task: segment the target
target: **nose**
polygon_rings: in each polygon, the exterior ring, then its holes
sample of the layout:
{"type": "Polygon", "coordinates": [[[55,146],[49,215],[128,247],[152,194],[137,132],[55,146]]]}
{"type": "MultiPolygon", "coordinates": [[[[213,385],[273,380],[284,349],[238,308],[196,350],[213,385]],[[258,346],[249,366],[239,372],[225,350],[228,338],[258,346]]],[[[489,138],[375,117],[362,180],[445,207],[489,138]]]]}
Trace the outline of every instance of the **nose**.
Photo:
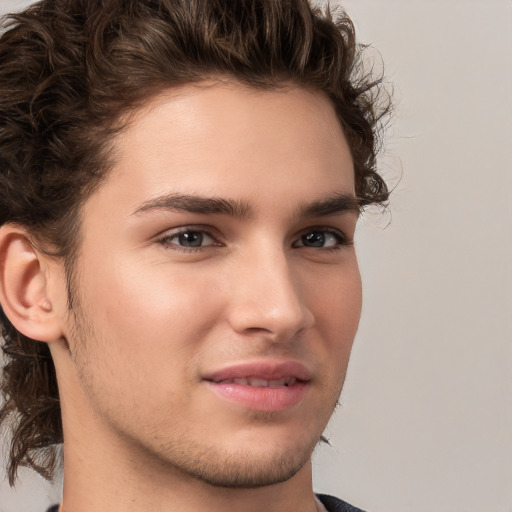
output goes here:
{"type": "Polygon", "coordinates": [[[280,342],[287,341],[314,324],[314,315],[306,303],[307,291],[300,281],[298,274],[292,267],[283,251],[267,251],[263,250],[238,263],[232,279],[233,286],[228,315],[228,320],[232,328],[239,334],[259,334],[273,341],[280,342]]]}

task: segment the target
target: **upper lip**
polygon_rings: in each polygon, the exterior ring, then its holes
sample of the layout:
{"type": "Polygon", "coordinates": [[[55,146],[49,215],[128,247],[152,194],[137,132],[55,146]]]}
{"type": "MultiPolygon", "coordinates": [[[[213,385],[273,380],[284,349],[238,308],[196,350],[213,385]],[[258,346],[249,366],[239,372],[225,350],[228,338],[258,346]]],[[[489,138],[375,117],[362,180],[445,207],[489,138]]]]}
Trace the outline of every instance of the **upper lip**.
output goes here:
{"type": "Polygon", "coordinates": [[[253,377],[268,380],[276,380],[285,378],[294,377],[298,380],[303,381],[309,381],[311,378],[311,371],[303,364],[296,361],[286,360],[288,361],[252,361],[240,363],[211,372],[204,376],[204,380],[215,382],[219,382],[232,379],[253,377]]]}

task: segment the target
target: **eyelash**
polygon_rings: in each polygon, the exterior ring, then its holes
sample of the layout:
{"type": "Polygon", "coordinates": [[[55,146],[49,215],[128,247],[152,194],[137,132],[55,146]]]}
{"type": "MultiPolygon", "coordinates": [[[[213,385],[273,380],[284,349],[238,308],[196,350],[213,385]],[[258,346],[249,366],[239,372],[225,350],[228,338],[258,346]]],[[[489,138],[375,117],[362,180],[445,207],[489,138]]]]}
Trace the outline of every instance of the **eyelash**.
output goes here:
{"type": "Polygon", "coordinates": [[[171,233],[169,233],[157,240],[166,250],[174,250],[189,253],[197,252],[206,248],[214,246],[218,247],[223,245],[221,243],[216,241],[215,235],[209,230],[200,226],[188,226],[171,233]],[[204,246],[192,247],[183,246],[169,241],[187,233],[198,233],[207,236],[212,239],[215,243],[204,246]]]}
{"type": "MultiPolygon", "coordinates": [[[[188,253],[192,253],[204,250],[209,247],[219,247],[224,244],[217,242],[216,237],[212,232],[204,227],[187,226],[174,232],[165,235],[156,241],[167,250],[175,250],[188,253]],[[196,247],[186,247],[169,241],[187,233],[196,233],[207,236],[215,242],[207,245],[203,245],[196,247]]],[[[302,247],[312,249],[318,249],[327,252],[339,250],[347,246],[353,245],[353,241],[348,239],[343,232],[335,229],[324,227],[311,227],[301,233],[296,241],[292,245],[293,249],[302,247]],[[314,247],[303,245],[296,245],[304,236],[315,232],[319,233],[332,235],[337,241],[336,245],[329,247],[314,247]]]]}
{"type": "MultiPolygon", "coordinates": [[[[321,227],[312,227],[302,232],[297,240],[301,242],[303,237],[309,234],[315,233],[319,233],[331,235],[335,238],[336,242],[335,246],[327,247],[322,247],[316,248],[327,252],[328,251],[336,251],[341,249],[344,247],[352,245],[353,241],[349,240],[343,232],[331,228],[321,227]]],[[[315,249],[315,247],[300,245],[298,246],[294,245],[298,242],[294,242],[293,247],[303,247],[313,249],[315,249]]]]}

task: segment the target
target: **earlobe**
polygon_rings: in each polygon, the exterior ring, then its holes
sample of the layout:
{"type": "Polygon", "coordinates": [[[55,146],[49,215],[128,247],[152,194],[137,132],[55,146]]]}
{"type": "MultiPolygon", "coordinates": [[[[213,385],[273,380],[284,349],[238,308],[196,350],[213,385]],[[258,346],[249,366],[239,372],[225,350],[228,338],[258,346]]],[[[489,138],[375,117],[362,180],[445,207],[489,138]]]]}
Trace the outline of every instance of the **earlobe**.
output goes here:
{"type": "Polygon", "coordinates": [[[27,232],[21,227],[14,225],[8,224],[0,227],[0,303],[4,312],[16,329],[26,336],[39,341],[50,342],[61,338],[62,332],[59,319],[47,294],[47,285],[48,273],[41,255],[31,242],[27,232]]]}

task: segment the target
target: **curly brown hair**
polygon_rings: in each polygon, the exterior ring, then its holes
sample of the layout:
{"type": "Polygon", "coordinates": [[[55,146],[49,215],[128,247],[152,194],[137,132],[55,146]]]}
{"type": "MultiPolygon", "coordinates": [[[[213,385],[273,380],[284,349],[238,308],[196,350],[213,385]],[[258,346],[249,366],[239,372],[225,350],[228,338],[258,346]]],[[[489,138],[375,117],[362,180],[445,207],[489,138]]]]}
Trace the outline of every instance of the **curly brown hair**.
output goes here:
{"type": "MultiPolygon", "coordinates": [[[[307,0],[41,0],[22,12],[4,18],[0,43],[0,224],[17,223],[26,227],[33,237],[64,263],[70,283],[75,251],[80,245],[80,208],[110,169],[109,149],[112,139],[123,127],[120,120],[150,98],[167,88],[226,75],[253,88],[273,89],[290,82],[322,92],[332,100],[348,141],[354,161],[356,192],[361,207],[373,203],[381,204],[388,199],[388,190],[376,167],[381,120],[391,104],[381,93],[382,80],[364,72],[360,56],[363,48],[356,43],[353,24],[344,12],[312,7],[307,0]]],[[[12,432],[8,470],[10,485],[14,485],[19,466],[29,466],[50,480],[58,460],[56,446],[63,441],[57,380],[48,346],[19,333],[0,309],[4,359],[0,421],[12,432]]],[[[68,289],[69,308],[72,295],[68,289]]]]}

